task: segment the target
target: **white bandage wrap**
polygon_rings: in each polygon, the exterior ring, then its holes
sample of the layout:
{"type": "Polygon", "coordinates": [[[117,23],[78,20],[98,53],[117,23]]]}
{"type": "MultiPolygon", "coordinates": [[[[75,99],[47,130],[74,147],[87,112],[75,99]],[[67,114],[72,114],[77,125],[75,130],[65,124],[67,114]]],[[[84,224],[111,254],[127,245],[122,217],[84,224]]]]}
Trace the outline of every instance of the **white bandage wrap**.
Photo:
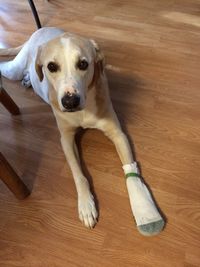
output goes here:
{"type": "MultiPolygon", "coordinates": [[[[162,219],[150,194],[149,191],[145,185],[141,180],[139,177],[131,176],[129,176],[126,180],[127,187],[131,206],[132,211],[136,221],[137,226],[143,225],[158,221],[162,219]]],[[[130,173],[134,173],[139,174],[139,173],[136,162],[129,164],[123,166],[123,169],[126,175],[130,173]]]]}

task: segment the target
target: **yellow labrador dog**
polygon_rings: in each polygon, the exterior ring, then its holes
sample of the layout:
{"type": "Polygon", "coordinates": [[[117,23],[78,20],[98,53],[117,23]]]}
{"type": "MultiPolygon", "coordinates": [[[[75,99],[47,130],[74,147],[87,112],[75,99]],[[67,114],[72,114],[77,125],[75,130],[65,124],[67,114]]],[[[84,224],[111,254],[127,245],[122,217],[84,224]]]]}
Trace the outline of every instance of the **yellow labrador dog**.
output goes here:
{"type": "Polygon", "coordinates": [[[74,139],[76,131],[78,127],[89,128],[96,128],[102,131],[113,141],[122,163],[132,210],[139,231],[144,235],[153,235],[159,233],[162,229],[164,225],[164,221],[157,209],[155,204],[147,188],[140,178],[136,162],[134,161],[128,141],[125,135],[122,131],[116,115],[113,109],[108,90],[108,86],[104,68],[104,57],[97,44],[92,40],[87,39],[71,33],[66,33],[59,29],[55,28],[42,28],[34,33],[26,43],[22,47],[0,50],[0,55],[17,55],[14,60],[0,63],[0,70],[5,77],[14,80],[22,80],[23,85],[28,86],[32,85],[33,89],[44,100],[50,104],[54,113],[61,136],[61,143],[69,165],[73,174],[78,196],[78,211],[80,220],[89,228],[93,228],[97,221],[98,216],[93,197],[87,180],[82,171],[77,148],[74,139]]]}

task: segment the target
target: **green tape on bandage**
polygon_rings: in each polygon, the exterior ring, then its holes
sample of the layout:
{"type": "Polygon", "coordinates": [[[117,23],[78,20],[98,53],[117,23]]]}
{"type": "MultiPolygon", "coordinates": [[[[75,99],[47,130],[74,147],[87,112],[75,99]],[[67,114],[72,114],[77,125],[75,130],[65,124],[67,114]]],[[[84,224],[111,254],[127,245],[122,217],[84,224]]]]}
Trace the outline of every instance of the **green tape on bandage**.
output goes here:
{"type": "Polygon", "coordinates": [[[128,173],[124,176],[127,178],[132,177],[139,177],[139,174],[138,173],[130,172],[132,173],[128,173]]]}

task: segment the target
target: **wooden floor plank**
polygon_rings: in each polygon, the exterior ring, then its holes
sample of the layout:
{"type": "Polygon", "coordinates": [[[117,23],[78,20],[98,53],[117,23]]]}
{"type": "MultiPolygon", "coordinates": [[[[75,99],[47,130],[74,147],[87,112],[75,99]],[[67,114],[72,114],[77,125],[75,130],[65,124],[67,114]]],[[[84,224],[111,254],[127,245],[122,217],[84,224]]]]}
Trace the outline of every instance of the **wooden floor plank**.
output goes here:
{"type": "MultiPolygon", "coordinates": [[[[144,177],[167,220],[167,225],[164,231],[156,237],[146,238],[138,233],[132,216],[120,162],[113,145],[102,133],[95,130],[87,130],[79,135],[78,140],[84,164],[84,169],[95,193],[100,215],[98,224],[93,231],[84,228],[78,219],[76,191],[71,173],[65,159],[60,143],[60,137],[52,111],[31,89],[25,90],[19,82],[3,81],[6,89],[19,106],[22,112],[20,116],[13,117],[0,105],[0,150],[32,191],[31,196],[23,201],[17,201],[3,184],[0,184],[0,266],[5,267],[64,267],[101,267],[124,267],[128,266],[147,267],[200,267],[200,261],[200,170],[199,166],[200,142],[200,93],[199,14],[199,0],[193,0],[149,0],[133,0],[71,1],[57,0],[51,1],[35,0],[43,26],[55,26],[93,38],[100,43],[106,56],[107,72],[113,104],[124,129],[135,148],[137,159],[141,164],[144,177]]],[[[0,47],[8,47],[17,46],[25,42],[36,28],[30,9],[28,1],[0,0],[0,47]]]]}

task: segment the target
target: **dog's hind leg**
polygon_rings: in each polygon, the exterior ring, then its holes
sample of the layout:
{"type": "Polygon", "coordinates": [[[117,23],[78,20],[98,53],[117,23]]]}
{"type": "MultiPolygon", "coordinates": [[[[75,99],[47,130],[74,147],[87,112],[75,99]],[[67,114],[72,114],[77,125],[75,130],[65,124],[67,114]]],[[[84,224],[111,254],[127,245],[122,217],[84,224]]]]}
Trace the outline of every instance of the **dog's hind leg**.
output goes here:
{"type": "Polygon", "coordinates": [[[25,45],[19,53],[13,60],[4,62],[0,62],[0,70],[3,76],[11,80],[22,80],[24,76],[24,72],[26,69],[28,61],[28,47],[27,42],[25,45]]]}

